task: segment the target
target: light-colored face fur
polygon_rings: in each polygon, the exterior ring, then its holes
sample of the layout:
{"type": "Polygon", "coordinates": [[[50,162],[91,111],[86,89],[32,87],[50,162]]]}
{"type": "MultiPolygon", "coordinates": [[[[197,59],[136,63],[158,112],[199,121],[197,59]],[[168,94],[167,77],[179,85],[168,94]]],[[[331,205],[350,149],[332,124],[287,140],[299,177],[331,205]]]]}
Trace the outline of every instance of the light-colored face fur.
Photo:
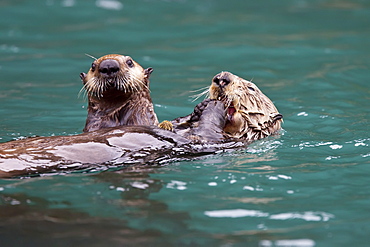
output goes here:
{"type": "Polygon", "coordinates": [[[227,120],[224,128],[224,132],[231,137],[238,138],[244,137],[247,139],[254,140],[262,138],[271,134],[281,128],[281,120],[282,116],[268,97],[262,93],[258,87],[253,83],[237,76],[229,72],[221,72],[215,76],[209,89],[209,94],[211,99],[221,100],[225,103],[227,110],[227,120]]]}
{"type": "Polygon", "coordinates": [[[149,77],[153,70],[152,68],[144,69],[129,56],[110,54],[94,60],[87,74],[82,72],[80,75],[84,85],[82,90],[87,91],[88,101],[88,113],[84,130],[86,132],[97,130],[103,128],[127,125],[156,125],[158,122],[150,95],[149,84],[149,77]]]}
{"type": "Polygon", "coordinates": [[[143,89],[144,88],[148,89],[147,80],[144,80],[151,74],[146,72],[143,68],[130,57],[116,54],[110,54],[95,60],[87,74],[80,74],[84,84],[83,90],[84,88],[90,96],[95,96],[99,98],[104,97],[104,93],[109,89],[113,89],[127,93],[134,93],[143,89]]]}

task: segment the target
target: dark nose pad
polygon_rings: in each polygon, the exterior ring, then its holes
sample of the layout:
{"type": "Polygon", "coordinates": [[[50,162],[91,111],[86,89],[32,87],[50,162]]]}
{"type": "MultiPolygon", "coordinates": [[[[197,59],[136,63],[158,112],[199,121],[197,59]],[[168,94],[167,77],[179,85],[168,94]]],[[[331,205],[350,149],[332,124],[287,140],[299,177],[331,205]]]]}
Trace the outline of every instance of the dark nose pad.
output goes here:
{"type": "Polygon", "coordinates": [[[103,61],[102,61],[99,66],[99,71],[102,75],[107,76],[113,76],[119,72],[120,68],[118,61],[112,59],[108,59],[103,61]]]}
{"type": "Polygon", "coordinates": [[[214,76],[213,82],[218,85],[218,86],[222,88],[229,84],[230,82],[230,80],[229,79],[224,77],[216,76],[215,78],[214,76]]]}

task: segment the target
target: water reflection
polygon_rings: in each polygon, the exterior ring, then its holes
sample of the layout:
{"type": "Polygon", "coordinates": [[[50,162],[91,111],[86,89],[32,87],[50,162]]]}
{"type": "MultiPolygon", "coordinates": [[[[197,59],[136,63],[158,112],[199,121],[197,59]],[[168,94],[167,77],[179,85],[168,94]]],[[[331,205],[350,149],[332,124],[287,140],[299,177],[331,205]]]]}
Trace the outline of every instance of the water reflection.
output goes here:
{"type": "Polygon", "coordinates": [[[15,181],[10,185],[4,186],[0,198],[0,210],[1,226],[6,229],[0,233],[3,243],[11,244],[21,244],[42,245],[51,242],[57,246],[64,246],[68,244],[76,244],[83,240],[83,246],[100,246],[108,244],[115,246],[148,246],[156,243],[161,244],[185,244],[189,239],[177,236],[176,232],[187,232],[187,236],[199,235],[199,242],[209,234],[192,231],[186,222],[191,218],[188,212],[170,210],[167,204],[158,200],[149,199],[152,193],[157,193],[165,187],[163,181],[151,178],[150,174],[158,172],[151,168],[132,171],[103,172],[86,177],[82,175],[70,175],[57,178],[52,184],[49,178],[36,178],[23,181],[15,181]],[[42,193],[39,189],[45,182],[49,184],[47,193],[42,193]],[[14,193],[13,190],[22,190],[22,188],[35,189],[28,193],[14,193]],[[85,202],[81,202],[80,194],[85,194],[84,198],[85,202]],[[83,179],[80,185],[76,180],[83,179]],[[53,194],[59,194],[59,196],[49,196],[53,194]],[[53,232],[44,236],[43,233],[53,232]],[[59,192],[62,188],[63,194],[59,192]]]}
{"type": "Polygon", "coordinates": [[[104,246],[108,244],[114,246],[140,246],[148,245],[164,234],[149,226],[132,228],[127,222],[131,217],[136,221],[144,220],[150,222],[152,217],[163,217],[170,220],[174,215],[177,223],[189,218],[185,213],[174,214],[167,212],[167,206],[163,203],[147,199],[150,193],[158,192],[162,186],[160,182],[148,178],[148,174],[144,172],[133,173],[109,172],[86,177],[66,177],[66,181],[58,178],[59,182],[49,184],[48,190],[52,193],[57,193],[58,190],[63,189],[64,193],[57,197],[51,198],[37,191],[27,193],[9,193],[8,190],[24,188],[37,188],[50,179],[44,178],[29,180],[25,183],[14,183],[10,186],[6,186],[0,197],[0,214],[2,230],[1,234],[2,242],[8,245],[44,245],[52,241],[53,246],[75,245],[82,241],[84,242],[83,246],[104,246]],[[74,187],[65,183],[83,178],[84,191],[90,194],[83,199],[88,201],[87,207],[80,203],[74,195],[80,186],[74,187]],[[140,183],[150,185],[145,188],[136,186],[140,183]],[[99,204],[108,210],[100,210],[96,208],[99,204]],[[153,216],[150,212],[163,212],[157,216],[153,216]],[[116,188],[125,188],[124,193],[116,188]],[[59,185],[66,185],[62,189],[59,185]]]}

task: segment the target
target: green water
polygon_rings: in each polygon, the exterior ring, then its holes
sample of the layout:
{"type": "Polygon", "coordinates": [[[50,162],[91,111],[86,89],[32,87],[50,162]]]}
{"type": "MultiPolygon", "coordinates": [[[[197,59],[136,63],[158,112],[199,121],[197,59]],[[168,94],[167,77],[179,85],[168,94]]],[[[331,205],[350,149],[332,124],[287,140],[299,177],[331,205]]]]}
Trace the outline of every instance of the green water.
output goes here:
{"type": "Polygon", "coordinates": [[[188,97],[197,93],[191,91],[207,86],[216,73],[226,70],[253,81],[271,98],[284,117],[284,135],[252,143],[246,150],[204,157],[200,160],[174,163],[158,168],[151,168],[134,171],[110,171],[97,173],[45,176],[28,179],[0,180],[0,246],[7,246],[305,246],[368,246],[370,239],[370,137],[369,133],[370,21],[370,2],[365,0],[310,0],[256,1],[186,0],[84,1],[70,0],[18,1],[2,0],[0,4],[0,142],[35,135],[43,136],[76,134],[82,131],[86,115],[86,99],[77,96],[81,86],[78,73],[87,71],[92,61],[85,53],[98,57],[111,53],[130,55],[144,67],[154,67],[151,79],[152,97],[160,120],[169,119],[190,113],[196,103],[188,97]]]}

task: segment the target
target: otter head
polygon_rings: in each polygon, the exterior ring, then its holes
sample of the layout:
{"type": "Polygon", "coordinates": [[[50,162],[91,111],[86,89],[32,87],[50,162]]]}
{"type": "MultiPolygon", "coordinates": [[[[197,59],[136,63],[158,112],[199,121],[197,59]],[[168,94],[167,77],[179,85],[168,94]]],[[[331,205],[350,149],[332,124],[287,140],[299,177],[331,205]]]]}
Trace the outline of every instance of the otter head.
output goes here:
{"type": "Polygon", "coordinates": [[[86,121],[85,132],[103,128],[124,125],[154,125],[158,123],[157,117],[151,100],[149,88],[149,77],[153,70],[152,68],[144,69],[129,56],[115,54],[111,54],[96,59],[92,64],[87,74],[81,72],[80,77],[84,85],[83,88],[87,93],[89,102],[88,109],[88,116],[86,121]]]}
{"type": "Polygon", "coordinates": [[[87,74],[81,72],[80,77],[84,83],[84,88],[87,92],[89,96],[100,98],[109,97],[111,100],[112,94],[116,94],[119,97],[128,94],[126,97],[141,90],[147,90],[149,85],[149,77],[153,70],[152,68],[144,69],[130,57],[116,54],[110,54],[95,60],[92,64],[87,74]]]}
{"type": "Polygon", "coordinates": [[[256,140],[270,135],[280,129],[281,127],[282,116],[268,97],[262,93],[258,87],[253,83],[237,76],[229,72],[222,72],[213,77],[213,79],[209,91],[210,98],[223,101],[227,110],[226,123],[224,129],[225,134],[229,137],[238,138],[244,138],[248,140],[256,140]]]}

